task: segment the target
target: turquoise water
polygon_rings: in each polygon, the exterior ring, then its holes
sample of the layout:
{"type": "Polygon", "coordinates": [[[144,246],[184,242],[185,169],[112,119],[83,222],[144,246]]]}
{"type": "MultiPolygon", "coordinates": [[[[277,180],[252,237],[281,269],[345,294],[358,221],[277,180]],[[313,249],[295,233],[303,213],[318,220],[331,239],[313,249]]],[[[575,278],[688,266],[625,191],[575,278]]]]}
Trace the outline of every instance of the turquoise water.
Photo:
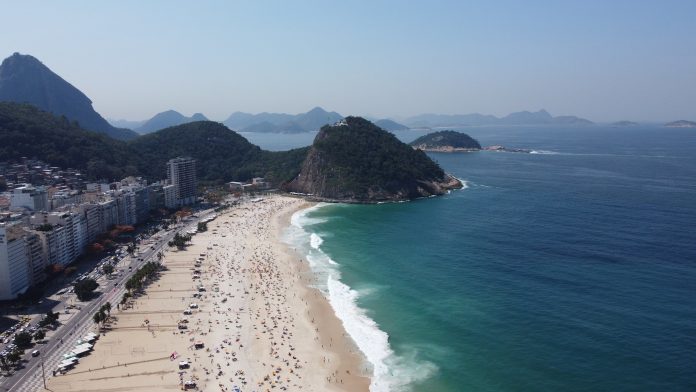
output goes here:
{"type": "MultiPolygon", "coordinates": [[[[358,344],[366,350],[378,373],[373,391],[696,391],[696,131],[656,128],[625,129],[597,128],[579,130],[516,128],[499,130],[480,128],[468,131],[484,143],[536,149],[540,154],[499,153],[431,154],[446,170],[467,181],[468,188],[440,197],[405,203],[362,206],[328,205],[295,216],[290,241],[303,246],[313,267],[320,275],[318,285],[324,290],[358,344]]],[[[407,139],[417,135],[410,133],[398,136],[407,139]]]]}

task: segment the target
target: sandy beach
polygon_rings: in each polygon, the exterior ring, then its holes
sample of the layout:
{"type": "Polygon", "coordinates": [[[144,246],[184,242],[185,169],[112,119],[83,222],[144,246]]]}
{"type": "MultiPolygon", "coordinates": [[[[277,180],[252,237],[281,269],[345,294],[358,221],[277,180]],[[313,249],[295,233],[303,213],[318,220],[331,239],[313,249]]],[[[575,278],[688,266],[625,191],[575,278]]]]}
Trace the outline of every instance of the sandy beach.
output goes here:
{"type": "Polygon", "coordinates": [[[96,344],[92,354],[81,359],[79,364],[67,374],[49,378],[47,387],[53,391],[153,391],[182,389],[182,381],[194,380],[200,390],[213,391],[264,391],[279,390],[298,391],[368,391],[370,382],[363,359],[325,298],[311,286],[313,276],[306,263],[280,240],[293,212],[312,206],[304,200],[282,196],[273,196],[257,202],[248,202],[221,213],[208,226],[208,231],[196,234],[187,250],[167,250],[162,261],[167,270],[125,309],[114,310],[111,328],[96,344]],[[180,362],[188,362],[190,366],[180,369],[180,362]],[[199,291],[200,284],[206,291],[199,291]]]}

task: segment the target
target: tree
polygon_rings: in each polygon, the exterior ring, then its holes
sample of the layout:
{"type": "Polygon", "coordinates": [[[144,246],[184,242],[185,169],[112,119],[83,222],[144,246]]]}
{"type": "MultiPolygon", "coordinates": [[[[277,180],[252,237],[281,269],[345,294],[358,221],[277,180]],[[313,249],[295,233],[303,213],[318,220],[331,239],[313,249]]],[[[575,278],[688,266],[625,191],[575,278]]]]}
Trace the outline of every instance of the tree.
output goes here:
{"type": "Polygon", "coordinates": [[[46,314],[46,319],[49,320],[49,323],[52,324],[56,323],[58,321],[59,315],[57,312],[52,312],[50,309],[46,314]]]}
{"type": "Polygon", "coordinates": [[[110,264],[105,264],[102,268],[103,273],[108,275],[114,272],[114,266],[110,264]]]}
{"type": "Polygon", "coordinates": [[[89,279],[84,279],[78,282],[74,286],[74,291],[78,299],[82,301],[88,300],[91,296],[94,290],[98,287],[98,283],[94,279],[88,278],[89,279]]]}
{"type": "Polygon", "coordinates": [[[57,324],[58,322],[59,314],[53,312],[49,310],[43,318],[39,321],[38,326],[42,328],[51,325],[57,324]]]}
{"type": "Polygon", "coordinates": [[[103,310],[100,310],[94,314],[93,319],[94,323],[98,325],[99,325],[105,321],[107,317],[103,310]]]}
{"type": "Polygon", "coordinates": [[[105,304],[100,307],[100,312],[103,312],[107,314],[108,315],[110,315],[110,311],[112,307],[110,302],[106,302],[105,304]]]}
{"type": "Polygon", "coordinates": [[[45,337],[46,336],[45,332],[41,329],[39,329],[34,335],[34,339],[37,343],[38,342],[42,341],[45,337]]]}
{"type": "Polygon", "coordinates": [[[12,351],[6,356],[8,362],[13,365],[16,365],[21,359],[21,352],[16,349],[12,351]]]}
{"type": "Polygon", "coordinates": [[[190,234],[181,235],[181,234],[177,232],[174,237],[172,241],[170,241],[170,245],[171,244],[181,250],[185,248],[192,237],[190,234]]]}
{"type": "Polygon", "coordinates": [[[9,360],[4,356],[0,356],[0,369],[4,371],[8,371],[10,367],[9,360]]]}
{"type": "Polygon", "coordinates": [[[32,336],[27,332],[23,332],[16,334],[14,340],[14,344],[16,344],[18,348],[23,349],[25,349],[31,346],[32,338],[32,336]]]}

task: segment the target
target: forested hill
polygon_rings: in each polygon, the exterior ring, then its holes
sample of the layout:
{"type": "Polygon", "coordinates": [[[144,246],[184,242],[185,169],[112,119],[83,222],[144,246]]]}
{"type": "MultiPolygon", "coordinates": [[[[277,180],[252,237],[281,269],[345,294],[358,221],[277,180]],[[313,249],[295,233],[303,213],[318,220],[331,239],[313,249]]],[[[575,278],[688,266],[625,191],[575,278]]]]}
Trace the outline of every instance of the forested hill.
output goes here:
{"type": "Polygon", "coordinates": [[[482,148],[479,142],[468,135],[464,133],[449,130],[445,130],[427,134],[418,138],[409,144],[415,148],[423,150],[454,149],[461,149],[478,150],[482,148]]]}
{"type": "Polygon", "coordinates": [[[197,160],[198,173],[201,180],[210,182],[238,180],[244,180],[257,176],[263,176],[274,182],[280,183],[293,178],[299,171],[300,166],[307,152],[307,148],[281,152],[273,152],[265,151],[247,141],[244,137],[230,130],[220,123],[209,121],[198,121],[168,128],[143,136],[128,143],[138,156],[145,157],[148,164],[142,167],[142,172],[149,178],[161,177],[165,171],[166,161],[176,156],[191,156],[197,160]]]}
{"type": "Polygon", "coordinates": [[[165,129],[128,142],[120,141],[82,129],[76,123],[40,110],[30,105],[0,101],[0,161],[16,160],[22,157],[37,158],[56,166],[81,170],[91,179],[104,179],[115,180],[130,175],[141,175],[151,180],[158,180],[166,177],[166,160],[179,156],[190,156],[198,160],[197,169],[199,177],[203,182],[218,183],[235,180],[246,180],[256,176],[263,176],[278,184],[291,179],[297,174],[309,148],[292,150],[285,152],[270,152],[262,150],[220,123],[205,121],[190,123],[165,129]]]}
{"type": "Polygon", "coordinates": [[[422,151],[413,149],[400,141],[392,134],[359,117],[349,117],[331,126],[324,126],[317,135],[299,174],[286,188],[291,191],[311,195],[321,199],[355,202],[375,202],[387,200],[403,200],[445,193],[449,189],[461,187],[461,183],[456,179],[448,175],[422,151]]]}
{"type": "Polygon", "coordinates": [[[63,116],[58,117],[30,105],[10,102],[0,102],[0,161],[15,161],[22,157],[37,158],[58,167],[79,169],[91,178],[119,179],[125,176],[138,174],[140,157],[134,156],[131,148],[124,142],[113,139],[105,135],[82,129],[74,122],[69,121],[63,116]]]}

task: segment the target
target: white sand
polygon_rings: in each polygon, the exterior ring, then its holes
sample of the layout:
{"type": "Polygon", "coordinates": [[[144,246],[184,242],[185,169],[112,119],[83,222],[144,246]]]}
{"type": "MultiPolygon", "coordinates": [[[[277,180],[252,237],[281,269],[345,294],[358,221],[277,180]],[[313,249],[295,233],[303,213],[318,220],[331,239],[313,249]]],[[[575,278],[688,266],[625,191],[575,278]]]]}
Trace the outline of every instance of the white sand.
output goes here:
{"type": "Polygon", "coordinates": [[[283,196],[274,196],[257,203],[249,203],[220,214],[216,220],[208,224],[208,232],[196,234],[186,251],[167,251],[162,263],[169,269],[128,309],[114,311],[115,321],[112,329],[96,343],[94,352],[81,360],[78,366],[67,374],[50,378],[47,386],[54,391],[152,391],[181,389],[178,361],[188,360],[192,367],[182,370],[181,380],[195,380],[200,389],[208,391],[231,391],[234,385],[244,391],[298,390],[309,391],[345,390],[350,391],[368,391],[370,378],[360,374],[363,360],[325,299],[315,290],[308,288],[312,276],[306,265],[279,240],[292,212],[311,206],[302,200],[283,196]],[[200,279],[193,280],[195,261],[201,257],[200,279]],[[182,312],[195,302],[200,306],[189,317],[182,312]],[[180,333],[176,324],[185,317],[189,328],[180,333]],[[199,299],[193,297],[199,283],[207,289],[199,299]],[[204,349],[194,349],[193,344],[200,341],[204,344],[204,349]],[[175,360],[169,359],[172,353],[179,354],[175,360]]]}

